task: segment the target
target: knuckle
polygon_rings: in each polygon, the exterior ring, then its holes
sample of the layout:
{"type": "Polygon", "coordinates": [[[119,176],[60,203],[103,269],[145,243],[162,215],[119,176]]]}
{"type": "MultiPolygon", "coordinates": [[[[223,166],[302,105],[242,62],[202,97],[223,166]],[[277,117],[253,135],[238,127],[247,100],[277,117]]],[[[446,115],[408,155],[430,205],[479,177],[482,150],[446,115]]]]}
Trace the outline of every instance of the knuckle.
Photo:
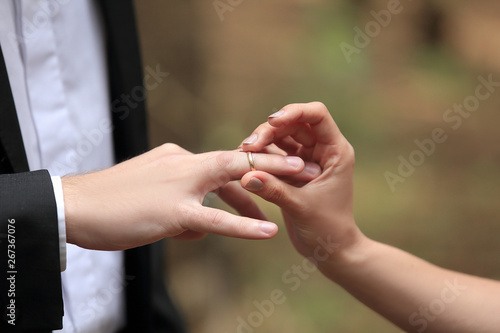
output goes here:
{"type": "Polygon", "coordinates": [[[311,102],[312,105],[319,110],[323,111],[321,112],[327,112],[328,114],[328,110],[326,106],[323,102],[317,101],[313,101],[315,102],[311,102]]]}
{"type": "Polygon", "coordinates": [[[176,151],[181,149],[181,147],[174,143],[165,143],[161,145],[161,148],[167,151],[176,151]]]}
{"type": "Polygon", "coordinates": [[[346,147],[344,155],[345,163],[348,165],[353,167],[355,163],[355,151],[352,145],[348,142],[346,143],[346,147]]]}
{"type": "Polygon", "coordinates": [[[196,167],[197,172],[204,175],[205,179],[204,183],[206,186],[205,190],[209,192],[214,190],[222,186],[231,181],[231,176],[229,169],[234,162],[234,155],[230,152],[215,152],[211,153],[202,154],[201,160],[199,162],[196,167]]]}
{"type": "Polygon", "coordinates": [[[214,163],[215,161],[215,166],[219,169],[225,169],[232,166],[234,163],[235,157],[234,153],[228,151],[224,151],[222,152],[218,152],[215,156],[214,163]]]}
{"type": "MultiPolygon", "coordinates": [[[[181,209],[179,210],[179,214],[180,224],[187,230],[192,230],[200,232],[205,232],[210,231],[211,233],[214,217],[213,211],[205,211],[204,209],[194,208],[190,205],[181,205],[181,209]]],[[[215,217],[216,223],[221,219],[216,217],[215,217]]]]}
{"type": "Polygon", "coordinates": [[[259,137],[262,136],[270,136],[274,135],[274,131],[277,129],[275,127],[269,124],[269,122],[266,122],[258,126],[255,132],[259,137]]]}
{"type": "Polygon", "coordinates": [[[311,216],[311,214],[313,211],[313,205],[309,200],[305,199],[299,199],[292,196],[289,196],[286,200],[286,206],[292,208],[289,210],[293,211],[296,216],[305,217],[311,216]]]}
{"type": "Polygon", "coordinates": [[[185,161],[185,157],[181,154],[179,154],[171,150],[165,150],[162,145],[159,150],[159,154],[156,154],[152,160],[154,166],[163,169],[175,168],[185,161]]]}
{"type": "Polygon", "coordinates": [[[277,184],[273,184],[268,188],[267,195],[267,199],[272,202],[283,202],[284,200],[284,195],[283,190],[281,186],[277,184]]]}
{"type": "Polygon", "coordinates": [[[211,215],[209,219],[209,222],[212,230],[218,230],[224,223],[224,215],[222,211],[214,211],[211,215]]]}
{"type": "Polygon", "coordinates": [[[212,161],[212,166],[214,171],[214,175],[217,185],[221,186],[233,179],[231,176],[231,171],[235,169],[236,159],[236,155],[234,152],[224,151],[222,152],[217,152],[215,156],[212,161]]]}
{"type": "MultiPolygon", "coordinates": [[[[196,228],[199,220],[195,211],[194,211],[189,207],[185,205],[181,204],[176,204],[173,209],[175,218],[173,218],[169,215],[161,214],[161,221],[160,223],[164,229],[164,234],[169,237],[175,233],[175,231],[180,232],[191,229],[192,227],[196,228]]],[[[163,203],[158,203],[158,211],[163,212],[165,209],[163,203]]]]}

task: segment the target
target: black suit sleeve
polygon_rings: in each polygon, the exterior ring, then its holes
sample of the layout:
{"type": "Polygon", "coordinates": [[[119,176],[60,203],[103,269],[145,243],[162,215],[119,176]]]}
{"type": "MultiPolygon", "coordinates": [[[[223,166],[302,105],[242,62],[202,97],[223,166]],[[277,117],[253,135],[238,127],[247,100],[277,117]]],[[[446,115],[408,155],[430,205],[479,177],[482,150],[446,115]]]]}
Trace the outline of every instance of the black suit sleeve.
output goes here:
{"type": "Polygon", "coordinates": [[[61,285],[59,243],[56,205],[52,183],[48,171],[41,171],[0,175],[0,295],[2,319],[0,323],[0,332],[13,332],[48,331],[62,328],[63,307],[61,285]]]}

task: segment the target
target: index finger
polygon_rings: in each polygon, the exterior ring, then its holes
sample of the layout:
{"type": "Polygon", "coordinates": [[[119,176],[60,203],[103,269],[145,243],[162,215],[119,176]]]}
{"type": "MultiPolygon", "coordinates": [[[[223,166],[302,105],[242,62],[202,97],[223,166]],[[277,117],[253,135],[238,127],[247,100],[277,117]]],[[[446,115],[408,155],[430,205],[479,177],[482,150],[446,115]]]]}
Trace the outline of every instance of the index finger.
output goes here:
{"type": "Polygon", "coordinates": [[[279,133],[287,127],[297,123],[305,123],[309,125],[317,143],[329,145],[333,145],[342,142],[344,138],[338,127],[324,104],[320,102],[292,104],[286,106],[269,117],[268,122],[263,124],[256,129],[253,134],[253,138],[252,142],[244,142],[243,147],[244,151],[258,151],[272,142],[274,138],[279,137],[279,133]]]}

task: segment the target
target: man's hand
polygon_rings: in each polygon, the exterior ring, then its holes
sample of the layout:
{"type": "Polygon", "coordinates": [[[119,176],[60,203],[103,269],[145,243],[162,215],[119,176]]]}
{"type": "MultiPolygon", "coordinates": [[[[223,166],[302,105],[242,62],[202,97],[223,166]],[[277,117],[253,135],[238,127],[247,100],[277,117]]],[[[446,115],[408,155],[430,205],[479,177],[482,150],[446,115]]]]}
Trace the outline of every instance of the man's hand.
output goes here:
{"type": "MultiPolygon", "coordinates": [[[[277,232],[277,225],[264,221],[265,217],[243,189],[229,182],[241,178],[249,169],[249,164],[245,153],[235,151],[213,152],[195,155],[173,144],[166,144],[137,157],[102,171],[62,179],[65,205],[67,241],[85,248],[104,250],[121,250],[139,246],[154,242],[165,237],[175,237],[187,239],[198,238],[206,233],[213,233],[227,236],[251,239],[265,239],[273,237],[277,232]],[[217,209],[201,206],[206,194],[213,191],[219,191],[219,195],[241,213],[251,217],[240,217],[217,209]]],[[[271,173],[284,176],[292,176],[304,182],[318,176],[318,169],[304,168],[305,164],[300,158],[275,155],[255,154],[255,162],[259,169],[271,173]]]]}

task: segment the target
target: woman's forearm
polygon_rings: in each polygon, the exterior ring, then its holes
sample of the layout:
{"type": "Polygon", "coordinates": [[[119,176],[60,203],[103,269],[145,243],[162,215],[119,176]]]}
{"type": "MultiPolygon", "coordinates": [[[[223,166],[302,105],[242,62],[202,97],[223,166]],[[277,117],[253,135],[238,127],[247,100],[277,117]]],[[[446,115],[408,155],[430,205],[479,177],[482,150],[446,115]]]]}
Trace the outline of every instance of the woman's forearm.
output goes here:
{"type": "Polygon", "coordinates": [[[444,269],[436,266],[396,248],[367,239],[363,236],[359,242],[337,258],[321,268],[325,275],[340,285],[366,305],[403,329],[409,332],[452,332],[456,333],[485,332],[500,332],[500,282],[472,276],[444,269]]]}

